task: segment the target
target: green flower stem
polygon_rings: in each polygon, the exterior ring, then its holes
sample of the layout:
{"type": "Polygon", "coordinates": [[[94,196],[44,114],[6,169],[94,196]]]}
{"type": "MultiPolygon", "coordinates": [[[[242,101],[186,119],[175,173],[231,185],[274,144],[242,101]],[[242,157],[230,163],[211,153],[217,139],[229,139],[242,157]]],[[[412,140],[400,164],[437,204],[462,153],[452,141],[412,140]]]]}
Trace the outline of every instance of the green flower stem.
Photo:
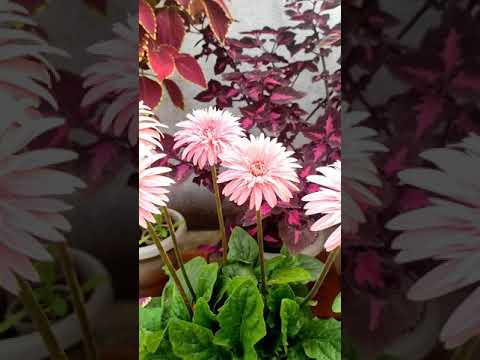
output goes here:
{"type": "Polygon", "coordinates": [[[86,310],[84,296],[71,256],[65,243],[60,243],[55,246],[57,251],[57,258],[61,265],[72,297],[73,306],[80,323],[81,329],[83,334],[83,338],[85,353],[85,358],[88,360],[97,360],[97,352],[94,335],[92,329],[86,310]]]}
{"type": "Polygon", "coordinates": [[[35,297],[32,289],[29,283],[18,276],[16,276],[21,292],[20,291],[19,297],[44,341],[50,355],[50,359],[55,360],[68,360],[68,359],[64,351],[60,346],[51,328],[47,317],[37,301],[35,297]]]}
{"type": "Polygon", "coordinates": [[[306,304],[306,303],[315,298],[315,297],[323,283],[330,269],[334,263],[337,256],[340,251],[340,246],[329,253],[325,264],[319,277],[316,281],[314,285],[302,302],[302,305],[306,304]]]}
{"type": "Polygon", "coordinates": [[[151,224],[147,223],[149,233],[154,242],[158,249],[163,262],[164,262],[168,269],[170,273],[170,275],[174,282],[189,312],[190,316],[193,316],[193,309],[191,304],[189,301],[185,291],[183,288],[181,283],[178,277],[171,261],[164,249],[154,230],[151,224]]]}
{"type": "Polygon", "coordinates": [[[264,243],[263,230],[262,217],[260,211],[256,211],[257,234],[257,238],[259,249],[259,258],[261,274],[261,289],[264,295],[267,291],[266,280],[265,264],[264,255],[264,243]]]}
{"type": "Polygon", "coordinates": [[[223,213],[222,206],[221,196],[218,184],[218,179],[216,165],[211,166],[211,171],[213,186],[215,197],[216,207],[219,225],[221,234],[221,238],[223,251],[223,264],[226,264],[227,260],[228,246],[228,242],[227,240],[225,226],[223,213]]]}
{"type": "Polygon", "coordinates": [[[187,286],[192,297],[192,302],[195,303],[196,296],[190,281],[187,275],[184,264],[183,259],[180,253],[175,233],[175,230],[169,213],[167,207],[162,207],[162,212],[163,216],[166,220],[167,224],[174,247],[174,253],[177,261],[179,265],[187,286]]]}

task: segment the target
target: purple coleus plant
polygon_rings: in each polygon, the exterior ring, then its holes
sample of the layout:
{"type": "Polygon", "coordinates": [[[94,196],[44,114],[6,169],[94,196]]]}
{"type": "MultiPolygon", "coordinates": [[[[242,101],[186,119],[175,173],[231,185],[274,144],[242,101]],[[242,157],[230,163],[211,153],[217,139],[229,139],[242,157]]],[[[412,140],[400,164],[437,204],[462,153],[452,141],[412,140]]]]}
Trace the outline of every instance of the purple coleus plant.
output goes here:
{"type": "MultiPolygon", "coordinates": [[[[430,259],[404,264],[398,264],[398,250],[392,245],[400,232],[386,228],[386,224],[400,214],[431,205],[432,193],[424,188],[412,186],[401,179],[403,170],[421,167],[432,168],[432,164],[420,154],[434,148],[444,148],[460,142],[471,133],[480,134],[478,97],[480,93],[479,50],[477,45],[479,37],[478,2],[422,1],[416,12],[412,11],[411,17],[402,21],[399,10],[384,1],[366,1],[348,0],[343,3],[343,10],[348,13],[344,26],[348,31],[342,46],[344,84],[342,97],[357,109],[367,111],[369,116],[363,124],[378,133],[378,139],[390,150],[373,159],[382,185],[377,194],[382,200],[381,207],[367,209],[365,223],[354,236],[342,238],[342,252],[344,257],[350,259],[350,264],[342,268],[344,289],[351,289],[356,299],[369,298],[371,311],[371,330],[383,335],[397,336],[400,331],[414,326],[419,311],[410,311],[408,317],[403,317],[401,326],[393,321],[397,301],[404,306],[412,306],[406,298],[412,283],[436,263],[430,259]],[[437,15],[435,21],[426,21],[427,13],[437,15]],[[391,80],[386,87],[386,78],[391,80]]],[[[423,251],[422,247],[440,240],[426,238],[417,247],[417,254],[423,251]]],[[[343,173],[348,177],[348,167],[343,173]]],[[[356,308],[351,314],[360,313],[356,308]]],[[[390,339],[382,338],[382,344],[390,339]]]]}
{"type": "MultiPolygon", "coordinates": [[[[209,27],[200,29],[202,50],[195,58],[216,57],[214,69],[216,77],[208,82],[208,87],[194,98],[203,103],[212,103],[221,109],[230,109],[241,116],[241,124],[247,134],[261,132],[277,138],[290,150],[294,151],[302,166],[300,190],[289,204],[280,204],[274,211],[264,204],[261,211],[265,219],[265,240],[272,249],[287,245],[291,251],[298,251],[313,243],[318,236],[308,230],[313,220],[305,216],[301,199],[306,194],[316,190],[312,184],[307,183],[306,177],[314,173],[316,168],[332,163],[340,158],[341,141],[340,130],[340,102],[341,82],[340,69],[330,71],[326,61],[339,63],[340,45],[340,22],[334,23],[330,12],[339,11],[340,1],[284,1],[284,11],[289,20],[287,25],[278,28],[264,27],[240,33],[240,38],[227,38],[224,45],[220,44],[209,27]],[[305,91],[301,91],[298,80],[302,77],[310,82],[308,97],[305,91]]],[[[211,188],[210,172],[196,169],[181,161],[177,153],[172,151],[167,137],[166,149],[170,157],[178,161],[176,168],[176,180],[180,181],[195,171],[194,182],[211,188]]],[[[232,227],[239,224],[246,227],[255,235],[255,213],[245,210],[241,217],[229,220],[232,227]]]]}

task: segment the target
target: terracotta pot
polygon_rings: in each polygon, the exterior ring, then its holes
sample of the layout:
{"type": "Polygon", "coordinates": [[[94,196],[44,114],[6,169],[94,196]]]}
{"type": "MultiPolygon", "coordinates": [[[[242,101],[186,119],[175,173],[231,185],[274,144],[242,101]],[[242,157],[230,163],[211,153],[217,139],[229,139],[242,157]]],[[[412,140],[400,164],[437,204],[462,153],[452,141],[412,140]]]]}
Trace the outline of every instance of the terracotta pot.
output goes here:
{"type": "MultiPolygon", "coordinates": [[[[156,290],[159,286],[163,272],[162,268],[164,264],[161,259],[157,248],[155,244],[150,244],[150,245],[139,248],[139,281],[140,293],[151,292],[156,290]]],[[[172,209],[167,210],[175,223],[179,221],[180,225],[175,233],[177,241],[180,245],[185,242],[187,231],[187,225],[183,215],[172,209]]],[[[173,242],[170,236],[162,241],[162,245],[167,252],[171,252],[173,249],[173,242]]]]}
{"type": "MultiPolygon", "coordinates": [[[[336,297],[341,291],[341,280],[340,273],[337,269],[332,267],[329,272],[315,298],[317,305],[313,309],[314,314],[319,317],[324,318],[329,318],[333,317],[339,319],[341,318],[341,314],[334,313],[332,310],[332,305],[336,297]]],[[[325,262],[327,257],[327,252],[322,252],[316,257],[323,262],[325,262]]]]}

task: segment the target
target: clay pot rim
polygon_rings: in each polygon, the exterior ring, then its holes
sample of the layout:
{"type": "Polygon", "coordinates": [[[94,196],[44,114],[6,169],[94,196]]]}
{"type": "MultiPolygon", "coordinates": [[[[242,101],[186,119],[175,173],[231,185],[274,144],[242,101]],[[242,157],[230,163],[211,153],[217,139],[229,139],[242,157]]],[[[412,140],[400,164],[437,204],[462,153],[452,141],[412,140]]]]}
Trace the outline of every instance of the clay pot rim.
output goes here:
{"type": "MultiPolygon", "coordinates": [[[[178,240],[181,236],[181,235],[187,232],[187,225],[184,216],[179,212],[175,210],[169,208],[168,211],[172,218],[174,222],[181,222],[178,228],[175,233],[178,240]]],[[[145,246],[139,248],[139,260],[146,260],[160,256],[158,250],[155,244],[151,245],[145,246]]],[[[170,236],[161,241],[164,248],[167,252],[173,249],[173,243],[170,236]]]]}

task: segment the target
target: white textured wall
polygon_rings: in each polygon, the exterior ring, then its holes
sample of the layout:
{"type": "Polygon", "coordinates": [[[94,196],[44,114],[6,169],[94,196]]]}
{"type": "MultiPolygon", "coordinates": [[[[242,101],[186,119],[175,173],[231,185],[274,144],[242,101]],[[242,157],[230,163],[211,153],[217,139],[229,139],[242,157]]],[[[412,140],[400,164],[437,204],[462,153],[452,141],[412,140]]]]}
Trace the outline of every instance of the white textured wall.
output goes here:
{"type": "MultiPolygon", "coordinates": [[[[111,38],[111,19],[121,21],[135,9],[125,8],[125,3],[132,4],[132,2],[108,1],[108,19],[103,21],[103,17],[88,9],[83,1],[76,0],[70,1],[52,1],[48,8],[36,16],[38,20],[46,31],[52,44],[69,52],[72,57],[68,59],[56,58],[52,59],[55,65],[61,68],[80,73],[95,60],[93,56],[89,56],[84,52],[87,47],[100,40],[107,40],[111,38]],[[75,31],[74,24],[81,24],[82,31],[75,31]]],[[[232,37],[239,37],[240,32],[268,26],[275,28],[286,25],[288,20],[284,13],[283,0],[258,0],[254,2],[239,0],[232,0],[229,4],[232,14],[237,21],[232,26],[228,35],[232,37]]],[[[188,180],[182,184],[176,186],[171,195],[171,206],[185,213],[189,218],[190,222],[208,226],[215,223],[214,202],[209,192],[205,188],[197,186],[188,180]]],[[[177,79],[184,95],[186,112],[180,111],[173,106],[167,97],[157,109],[158,114],[163,122],[170,125],[170,132],[175,130],[174,124],[184,119],[186,113],[193,109],[208,106],[208,104],[195,102],[194,98],[201,89],[183,80],[177,79]]],[[[323,87],[320,83],[312,84],[310,74],[306,72],[297,82],[298,89],[311,94],[304,99],[304,108],[307,110],[312,108],[310,101],[323,93],[323,87]]],[[[201,50],[192,48],[197,39],[191,35],[186,38],[182,48],[182,52],[197,53],[201,50]]],[[[108,219],[107,214],[114,212],[113,202],[111,208],[98,209],[89,215],[104,220],[108,219]]],[[[207,79],[214,78],[213,70],[214,58],[207,63],[201,63],[207,79]]],[[[331,56],[327,63],[328,67],[333,70],[339,66],[335,61],[338,57],[338,53],[331,56]]],[[[117,193],[129,198],[132,196],[130,189],[117,188],[117,193]]],[[[331,22],[336,24],[340,19],[340,10],[331,13],[331,22]]],[[[123,175],[112,182],[111,187],[123,187],[123,175]]],[[[102,204],[102,199],[98,199],[98,204],[102,204]]],[[[87,222],[93,219],[83,219],[87,222]]]]}

